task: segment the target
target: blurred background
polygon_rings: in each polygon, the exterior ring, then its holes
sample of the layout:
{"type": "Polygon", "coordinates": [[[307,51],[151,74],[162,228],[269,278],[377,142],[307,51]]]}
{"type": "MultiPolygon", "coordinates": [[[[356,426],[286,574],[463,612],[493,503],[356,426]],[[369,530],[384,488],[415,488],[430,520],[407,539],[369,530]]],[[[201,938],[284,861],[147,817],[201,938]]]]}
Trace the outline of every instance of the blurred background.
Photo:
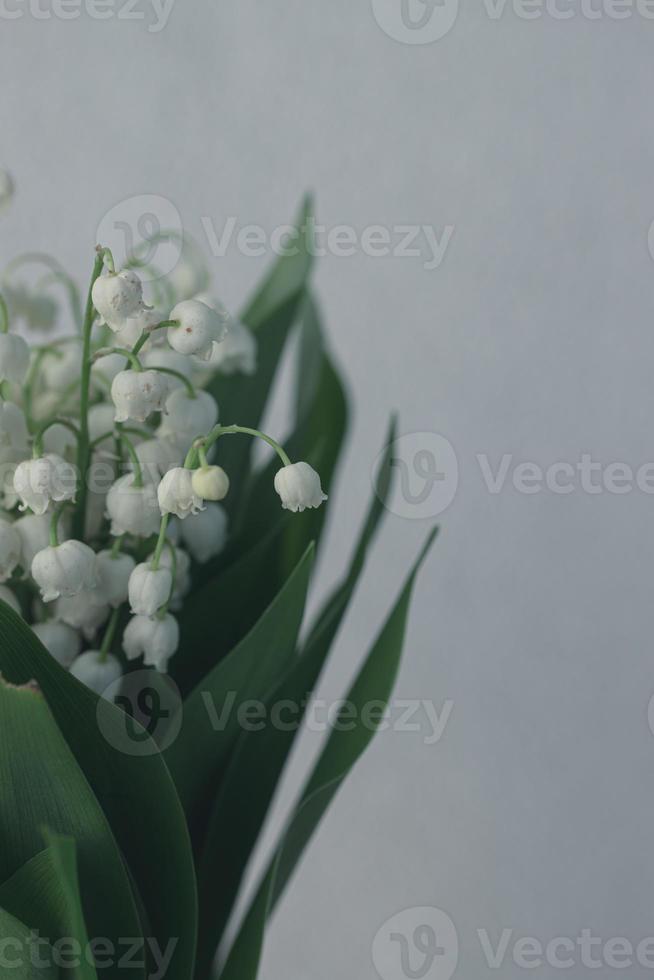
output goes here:
{"type": "MultiPolygon", "coordinates": [[[[651,436],[654,264],[648,243],[654,212],[654,131],[651,124],[653,5],[637,0],[404,0],[224,0],[111,2],[10,0],[2,7],[2,149],[0,162],[16,179],[15,199],[0,220],[0,261],[27,249],[51,251],[85,284],[100,224],[111,209],[138,195],[162,196],[209,255],[216,292],[230,308],[239,309],[272,258],[271,235],[295,215],[305,190],[314,189],[325,254],[316,262],[315,281],[332,348],[349,381],[355,411],[344,467],[330,494],[331,536],[319,569],[323,594],[341,572],[370,495],[372,472],[392,408],[400,411],[400,457],[409,482],[395,498],[319,696],[340,697],[434,520],[443,528],[418,583],[391,728],[379,735],[322,824],[267,936],[264,977],[434,978],[496,975],[487,946],[498,947],[502,977],[520,977],[526,968],[518,938],[531,937],[546,951],[530,960],[536,977],[557,977],[567,956],[574,976],[626,967],[633,978],[652,974],[654,943],[626,964],[617,936],[636,944],[654,934],[654,741],[647,714],[654,687],[652,632],[654,441],[651,436]],[[458,936],[458,954],[422,956],[414,929],[431,921],[424,907],[446,912],[458,936]],[[374,939],[399,914],[412,966],[374,939]],[[436,731],[423,705],[405,726],[399,719],[404,701],[428,701],[441,723],[436,731]],[[243,247],[237,233],[252,224],[265,231],[263,248],[243,247]],[[579,940],[585,928],[601,939],[590,959],[579,940]]],[[[309,732],[296,753],[266,836],[273,840],[322,735],[309,732]]],[[[289,386],[281,385],[270,425],[283,422],[289,386]]]]}

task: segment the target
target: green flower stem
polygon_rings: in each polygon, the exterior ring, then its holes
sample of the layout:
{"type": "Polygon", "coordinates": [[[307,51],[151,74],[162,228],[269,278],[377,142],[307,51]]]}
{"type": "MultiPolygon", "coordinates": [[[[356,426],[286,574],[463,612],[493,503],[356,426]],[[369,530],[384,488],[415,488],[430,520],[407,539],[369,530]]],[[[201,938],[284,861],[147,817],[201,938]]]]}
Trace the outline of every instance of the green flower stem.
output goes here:
{"type": "Polygon", "coordinates": [[[203,445],[198,446],[198,455],[200,466],[204,468],[208,467],[208,462],[205,449],[203,445]]]}
{"type": "MultiPolygon", "coordinates": [[[[177,559],[175,547],[171,541],[166,539],[165,543],[171,555],[171,585],[168,597],[166,601],[157,612],[157,618],[163,619],[167,615],[169,606],[175,591],[177,570],[177,559]]],[[[158,570],[151,566],[152,570],[158,570]]]]}
{"type": "Polygon", "coordinates": [[[58,526],[60,518],[66,506],[65,502],[54,508],[50,522],[50,547],[56,547],[59,545],[58,534],[58,526]]]}
{"type": "Polygon", "coordinates": [[[165,513],[162,517],[159,534],[155,550],[150,567],[154,571],[158,570],[163,548],[166,543],[166,536],[169,519],[169,515],[165,513]]]}
{"type": "Polygon", "coordinates": [[[80,431],[77,425],[70,420],[64,418],[56,417],[44,424],[38,429],[35,435],[33,445],[33,458],[37,458],[43,455],[43,439],[45,434],[52,426],[59,425],[66,427],[74,434],[79,444],[80,435],[80,431]]]}
{"type": "Polygon", "coordinates": [[[111,559],[117,559],[121,551],[122,544],[124,539],[124,533],[115,538],[110,551],[110,555],[111,559]]]}
{"type": "Polygon", "coordinates": [[[131,440],[119,426],[119,423],[117,427],[121,444],[127,452],[131,460],[134,472],[134,478],[132,486],[136,488],[143,488],[143,482],[142,467],[134,446],[131,440]]]}
{"type": "Polygon", "coordinates": [[[185,375],[180,372],[168,367],[162,367],[154,365],[148,369],[173,376],[179,379],[183,383],[186,388],[189,398],[195,399],[197,395],[196,389],[190,380],[185,375]]]}
{"type": "Polygon", "coordinates": [[[117,625],[120,612],[120,607],[113,610],[104,634],[99,654],[99,662],[103,664],[107,660],[113,641],[117,625]]]}
{"type": "Polygon", "coordinates": [[[92,288],[102,269],[104,260],[103,252],[99,251],[96,255],[86,305],[82,333],[83,346],[82,355],[80,397],[80,431],[78,443],[77,465],[79,482],[77,506],[73,524],[73,537],[83,540],[85,536],[85,521],[87,494],[87,475],[90,459],[90,446],[88,422],[89,396],[91,372],[91,335],[95,312],[92,299],[92,288]]]}
{"type": "Polygon", "coordinates": [[[9,329],[9,315],[7,306],[4,298],[0,293],[0,333],[7,333],[9,329]]]}
{"type": "Polygon", "coordinates": [[[119,347],[104,347],[95,352],[90,361],[94,361],[110,354],[118,354],[125,357],[129,362],[132,369],[138,372],[142,371],[143,369],[138,357],[132,351],[119,347]]]}
{"type": "Polygon", "coordinates": [[[205,437],[196,441],[196,447],[198,451],[201,447],[206,452],[213,444],[217,439],[225,435],[238,434],[245,434],[260,438],[274,449],[285,466],[291,465],[291,461],[284,449],[276,440],[261,431],[257,429],[235,425],[226,426],[218,425],[205,437]]]}
{"type": "Polygon", "coordinates": [[[148,330],[144,330],[136,343],[132,349],[132,354],[137,356],[149,338],[152,332],[156,330],[179,325],[179,321],[171,320],[164,320],[154,326],[148,330]]]}

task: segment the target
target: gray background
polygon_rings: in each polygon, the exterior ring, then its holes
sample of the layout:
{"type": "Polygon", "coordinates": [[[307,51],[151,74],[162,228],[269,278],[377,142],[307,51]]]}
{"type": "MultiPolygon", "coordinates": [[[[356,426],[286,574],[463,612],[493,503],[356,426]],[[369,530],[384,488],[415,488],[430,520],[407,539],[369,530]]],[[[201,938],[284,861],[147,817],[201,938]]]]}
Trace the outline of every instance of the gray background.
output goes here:
{"type": "MultiPolygon", "coordinates": [[[[654,25],[642,16],[558,19],[523,20],[509,7],[493,21],[479,0],[463,0],[454,29],[433,44],[407,45],[386,35],[375,20],[369,0],[177,2],[164,30],[152,34],[143,20],[39,20],[28,13],[2,25],[2,163],[14,173],[19,188],[12,210],[2,218],[1,260],[29,247],[51,250],[82,279],[88,274],[98,221],[112,205],[135,194],[160,193],[175,203],[188,230],[202,238],[202,215],[220,228],[229,215],[270,229],[290,219],[305,188],[316,189],[321,222],[356,226],[422,223],[456,228],[442,264],[430,272],[421,258],[325,257],[316,278],[334,349],[355,393],[356,411],[343,477],[331,491],[331,542],[320,569],[323,590],[338,575],[369,496],[371,471],[392,407],[400,408],[402,432],[442,432],[459,457],[459,486],[417,588],[397,697],[454,701],[442,741],[426,746],[423,733],[386,732],[380,736],[330,810],[267,937],[264,977],[374,978],[371,943],[382,922],[408,906],[436,906],[450,913],[462,948],[457,976],[489,976],[475,931],[508,929],[543,940],[592,927],[603,939],[625,935],[636,941],[654,933],[654,742],[646,715],[654,684],[651,636],[653,539],[652,500],[646,493],[519,493],[511,486],[488,493],[475,454],[548,464],[590,453],[603,464],[654,460],[651,432],[654,272],[646,238],[654,212],[654,143],[651,119],[654,25]]],[[[322,694],[337,697],[354,670],[433,520],[390,516],[341,639],[322,694]]],[[[212,262],[218,291],[228,305],[238,306],[267,264],[233,249],[212,262]]],[[[272,837],[319,739],[311,737],[297,755],[268,835],[272,837]]],[[[508,956],[501,976],[522,976],[508,956]]],[[[402,980],[401,969],[391,965],[383,980],[402,980]]],[[[561,973],[543,966],[536,977],[561,973]]],[[[652,974],[635,966],[629,976],[652,974]]]]}

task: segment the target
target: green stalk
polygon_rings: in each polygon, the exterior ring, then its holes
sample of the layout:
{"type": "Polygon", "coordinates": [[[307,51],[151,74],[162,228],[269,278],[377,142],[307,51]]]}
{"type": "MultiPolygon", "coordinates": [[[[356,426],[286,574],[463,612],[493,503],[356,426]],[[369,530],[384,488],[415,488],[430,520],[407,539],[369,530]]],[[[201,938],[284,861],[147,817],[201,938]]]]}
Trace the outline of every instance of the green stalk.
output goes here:
{"type": "Polygon", "coordinates": [[[150,567],[154,571],[158,570],[162,552],[166,542],[166,537],[169,515],[166,514],[162,517],[159,534],[155,550],[150,567]]]}
{"type": "Polygon", "coordinates": [[[84,541],[87,492],[87,476],[90,459],[90,447],[88,421],[89,398],[91,371],[91,334],[95,312],[92,299],[92,289],[103,268],[103,253],[99,252],[95,259],[87,299],[83,324],[83,339],[80,399],[80,428],[78,446],[77,463],[79,484],[78,491],[78,500],[73,523],[73,537],[84,541]]]}
{"type": "Polygon", "coordinates": [[[261,439],[273,448],[278,455],[285,466],[291,465],[291,460],[281,445],[271,437],[257,429],[237,425],[225,426],[217,425],[209,434],[208,436],[197,441],[197,448],[199,449],[201,445],[205,451],[210,448],[217,439],[225,435],[236,434],[247,434],[261,439]]]}
{"type": "Polygon", "coordinates": [[[102,663],[106,662],[112,645],[119,616],[120,608],[115,608],[112,613],[103,637],[102,644],[99,653],[99,662],[102,663]]]}

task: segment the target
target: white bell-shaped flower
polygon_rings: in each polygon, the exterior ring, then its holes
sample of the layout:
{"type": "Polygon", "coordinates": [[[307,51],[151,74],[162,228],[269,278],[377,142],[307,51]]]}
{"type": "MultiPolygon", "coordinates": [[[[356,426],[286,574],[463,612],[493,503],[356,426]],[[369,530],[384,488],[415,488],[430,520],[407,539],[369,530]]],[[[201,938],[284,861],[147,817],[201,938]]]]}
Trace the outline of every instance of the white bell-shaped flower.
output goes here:
{"type": "Polygon", "coordinates": [[[218,501],[224,499],[229,490],[230,482],[226,473],[220,466],[209,465],[197,469],[193,471],[192,484],[194,490],[202,499],[213,501],[218,501]]]}
{"type": "Polygon", "coordinates": [[[0,582],[4,582],[9,578],[21,559],[22,546],[20,536],[12,523],[0,518],[0,582]]]}
{"type": "Polygon", "coordinates": [[[133,485],[134,478],[132,474],[127,474],[116,481],[111,487],[107,495],[107,514],[111,521],[111,534],[115,536],[127,533],[143,537],[148,537],[158,532],[160,524],[160,516],[157,500],[157,494],[153,485],[149,483],[140,488],[133,485]]]}
{"type": "Polygon", "coordinates": [[[63,622],[48,621],[42,623],[38,623],[32,626],[33,631],[52,656],[64,667],[69,667],[81,650],[81,638],[77,631],[63,622]]]}
{"type": "Polygon", "coordinates": [[[183,467],[177,467],[170,470],[164,475],[157,489],[157,494],[161,515],[173,514],[183,520],[191,514],[195,514],[203,508],[202,499],[194,492],[192,484],[192,471],[183,467]]]}
{"type": "MultiPolygon", "coordinates": [[[[179,547],[175,547],[175,580],[173,584],[170,606],[175,611],[181,608],[183,598],[187,595],[191,588],[190,559],[188,553],[179,547]]],[[[166,547],[162,552],[159,563],[160,567],[173,571],[173,561],[170,548],[166,547]]],[[[154,556],[152,554],[147,561],[151,562],[154,556]]]]}
{"type": "Polygon", "coordinates": [[[211,430],[218,420],[218,406],[212,395],[205,391],[200,390],[196,392],[196,397],[191,397],[185,388],[177,388],[168,398],[166,404],[166,414],[157,432],[158,436],[175,440],[187,450],[194,438],[207,433],[211,430]]]}
{"type": "Polygon", "coordinates": [[[111,273],[98,277],[93,284],[92,293],[93,304],[104,322],[114,331],[121,329],[128,318],[139,313],[142,307],[142,284],[137,274],[131,270],[123,270],[118,273],[111,273]]]}
{"type": "Polygon", "coordinates": [[[21,385],[28,370],[30,354],[28,345],[22,337],[11,333],[0,333],[0,382],[5,381],[21,385]]]}
{"type": "MultiPolygon", "coordinates": [[[[108,688],[122,676],[122,667],[115,656],[107,654],[104,658],[99,650],[90,650],[83,653],[75,659],[70,668],[70,674],[100,696],[104,696],[108,688]]],[[[113,700],[112,696],[107,699],[113,700]]]]}
{"type": "Polygon", "coordinates": [[[76,490],[77,476],[75,468],[61,457],[53,453],[49,453],[41,457],[24,461],[17,466],[14,475],[14,489],[22,503],[22,510],[29,508],[37,515],[44,515],[52,501],[57,502],[74,499],[76,490]]]}
{"type": "Polygon", "coordinates": [[[180,525],[181,538],[194,560],[200,563],[205,563],[222,551],[227,541],[228,520],[226,512],[220,505],[212,504],[204,510],[185,521],[180,525]]]}
{"type": "Polygon", "coordinates": [[[91,601],[109,605],[114,608],[120,606],[128,597],[129,581],[135,567],[135,561],[131,556],[122,552],[115,555],[109,550],[101,550],[96,557],[97,586],[90,594],[91,601]]]}
{"type": "Polygon", "coordinates": [[[71,626],[75,629],[81,630],[87,640],[91,639],[106,621],[110,613],[110,605],[99,602],[95,589],[91,590],[85,590],[72,597],[61,597],[57,600],[54,610],[55,618],[71,626]]]}
{"type": "MultiPolygon", "coordinates": [[[[17,519],[12,526],[19,536],[21,545],[21,566],[25,572],[29,572],[35,555],[49,545],[50,515],[39,516],[32,514],[28,514],[17,519]]],[[[62,530],[60,521],[60,540],[62,530]]]]}
{"type": "Polygon", "coordinates": [[[75,596],[83,590],[94,587],[96,582],[95,554],[91,548],[82,542],[75,540],[70,540],[56,546],[49,546],[36,554],[32,562],[31,571],[32,576],[41,589],[43,601],[49,602],[62,596],[75,596]]]}
{"type": "Polygon", "coordinates": [[[143,479],[153,483],[158,483],[162,476],[169,470],[183,463],[186,450],[181,448],[176,441],[163,437],[145,440],[136,446],[136,454],[140,462],[143,479]]]}
{"type": "Polygon", "coordinates": [[[120,371],[114,378],[111,387],[111,396],[116,409],[114,417],[116,422],[124,422],[130,419],[141,422],[145,421],[151,413],[164,410],[166,401],[170,391],[167,376],[159,372],[148,370],[141,371],[129,370],[120,371]]]}
{"type": "Polygon", "coordinates": [[[230,325],[226,336],[222,343],[214,346],[211,356],[206,366],[225,375],[240,373],[247,375],[252,375],[256,372],[257,358],[257,343],[253,332],[244,324],[239,321],[233,320],[230,325]]]}
{"type": "Polygon", "coordinates": [[[227,325],[217,312],[199,300],[185,300],[175,306],[171,312],[169,319],[178,321],[178,326],[168,328],[167,333],[168,342],[173,349],[184,355],[194,355],[206,361],[211,357],[214,344],[223,340],[227,331],[227,325]]]}
{"type": "Polygon", "coordinates": [[[169,600],[172,584],[172,574],[170,569],[163,567],[153,570],[149,562],[136,565],[129,579],[129,598],[132,614],[152,617],[169,600]]]}
{"type": "Polygon", "coordinates": [[[80,377],[82,354],[81,344],[77,341],[50,347],[41,362],[40,373],[47,388],[56,390],[59,397],[62,391],[80,377]]]}
{"type": "Polygon", "coordinates": [[[20,605],[15,595],[11,589],[4,585],[0,585],[0,599],[12,608],[14,612],[20,615],[22,614],[20,605]]]}
{"type": "Polygon", "coordinates": [[[322,489],[319,475],[307,462],[297,462],[283,467],[276,474],[274,480],[274,486],[281,499],[283,508],[295,512],[301,512],[308,508],[318,508],[327,498],[322,489]]]}
{"type": "Polygon", "coordinates": [[[72,458],[76,450],[77,442],[75,435],[67,426],[60,424],[54,424],[48,428],[43,437],[43,447],[46,454],[55,454],[55,456],[72,458]]]}
{"type": "Polygon", "coordinates": [[[145,665],[156,667],[161,673],[166,671],[168,661],[178,648],[179,642],[179,628],[176,620],[171,614],[167,614],[162,618],[151,618],[140,615],[134,616],[128,623],[123,635],[123,649],[128,659],[133,660],[143,655],[145,665]]]}

